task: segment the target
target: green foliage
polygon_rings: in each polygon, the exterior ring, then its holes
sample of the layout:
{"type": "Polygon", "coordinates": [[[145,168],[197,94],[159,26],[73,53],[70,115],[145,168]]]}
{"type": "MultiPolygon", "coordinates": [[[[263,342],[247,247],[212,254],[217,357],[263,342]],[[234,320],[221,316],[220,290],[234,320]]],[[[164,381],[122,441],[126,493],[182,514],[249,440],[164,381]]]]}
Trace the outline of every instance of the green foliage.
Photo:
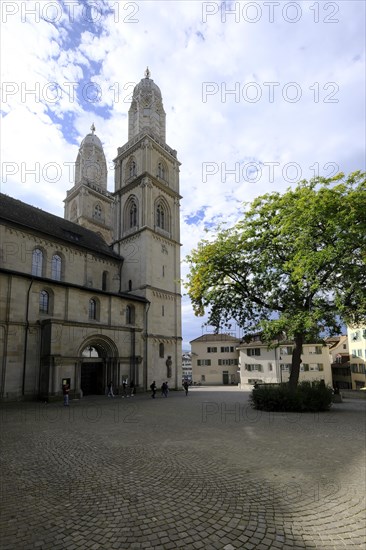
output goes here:
{"type": "Polygon", "coordinates": [[[316,382],[311,385],[307,382],[301,382],[293,392],[287,384],[275,385],[260,385],[256,388],[254,388],[250,397],[252,408],[268,411],[305,412],[311,412],[326,411],[330,409],[332,402],[333,389],[320,382],[316,382]]]}
{"type": "Polygon", "coordinates": [[[221,330],[233,320],[248,333],[261,331],[264,339],[268,344],[281,333],[296,341],[290,381],[294,388],[298,380],[302,344],[320,337],[323,333],[338,334],[341,329],[341,321],[351,324],[366,322],[366,173],[356,172],[346,178],[342,173],[331,179],[319,178],[300,182],[295,189],[289,189],[283,194],[275,192],[257,197],[235,226],[228,229],[219,228],[213,239],[203,239],[187,258],[190,268],[186,286],[196,315],[202,315],[207,311],[209,324],[221,330]]]}

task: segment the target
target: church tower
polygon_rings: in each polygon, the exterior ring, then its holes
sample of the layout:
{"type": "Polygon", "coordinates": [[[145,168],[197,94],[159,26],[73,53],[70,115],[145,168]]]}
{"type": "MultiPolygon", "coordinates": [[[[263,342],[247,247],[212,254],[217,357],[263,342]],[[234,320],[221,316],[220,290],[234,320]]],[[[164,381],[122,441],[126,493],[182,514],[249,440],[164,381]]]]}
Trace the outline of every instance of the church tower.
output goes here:
{"type": "Polygon", "coordinates": [[[115,160],[115,238],[114,249],[125,258],[122,273],[121,290],[145,297],[149,302],[146,315],[144,381],[146,389],[154,379],[158,385],[167,380],[170,387],[181,388],[181,298],[180,275],[180,226],[179,163],[176,152],[165,143],[165,114],[160,89],[150,77],[148,68],[144,78],[135,87],[128,116],[128,142],[118,149],[118,154],[115,160]]]}
{"type": "Polygon", "coordinates": [[[75,183],[73,188],[67,192],[67,196],[65,200],[65,219],[69,220],[98,233],[103,237],[109,245],[112,241],[112,231],[113,225],[112,212],[113,198],[112,194],[107,191],[107,166],[102,144],[100,140],[95,133],[94,123],[91,127],[91,132],[83,140],[80,146],[75,166],[75,183]]]}

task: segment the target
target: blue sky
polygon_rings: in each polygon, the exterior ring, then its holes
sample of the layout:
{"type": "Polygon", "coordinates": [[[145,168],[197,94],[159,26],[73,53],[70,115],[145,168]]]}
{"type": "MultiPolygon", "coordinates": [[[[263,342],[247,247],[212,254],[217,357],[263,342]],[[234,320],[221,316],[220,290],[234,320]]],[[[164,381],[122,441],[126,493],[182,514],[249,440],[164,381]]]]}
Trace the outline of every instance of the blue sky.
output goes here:
{"type": "MultiPolygon", "coordinates": [[[[1,33],[2,125],[1,136],[2,192],[61,216],[66,191],[72,187],[72,165],[75,161],[79,144],[94,122],[97,134],[103,142],[109,169],[109,190],[113,190],[113,159],[118,148],[127,141],[127,114],[134,85],[142,79],[146,65],[162,91],[167,120],[167,143],[177,151],[181,163],[181,235],[183,259],[204,235],[204,228],[212,229],[222,221],[233,223],[241,216],[242,204],[261,194],[294,186],[298,179],[308,178],[318,173],[329,176],[338,171],[348,172],[365,168],[365,3],[360,1],[234,2],[84,1],[70,0],[31,2],[1,1],[1,33]]],[[[194,317],[189,300],[185,297],[183,303],[183,326],[184,348],[189,348],[189,341],[202,334],[203,319],[194,317]]],[[[183,260],[182,273],[184,278],[188,268],[183,260]]]]}

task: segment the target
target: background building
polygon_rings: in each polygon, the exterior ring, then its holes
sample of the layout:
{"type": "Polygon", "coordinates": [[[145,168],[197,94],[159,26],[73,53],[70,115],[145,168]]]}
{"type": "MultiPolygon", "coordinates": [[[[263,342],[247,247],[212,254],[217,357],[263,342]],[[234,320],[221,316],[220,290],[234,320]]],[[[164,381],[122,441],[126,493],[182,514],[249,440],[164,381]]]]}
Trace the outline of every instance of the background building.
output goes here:
{"type": "Polygon", "coordinates": [[[192,381],[192,356],[191,352],[185,351],[183,351],[182,358],[182,379],[185,380],[192,381]]]}
{"type": "MultiPolygon", "coordinates": [[[[279,346],[275,348],[268,348],[267,344],[261,342],[260,337],[254,337],[249,343],[241,343],[238,347],[240,357],[239,361],[240,369],[240,384],[242,389],[251,389],[255,382],[262,383],[279,383],[288,382],[291,370],[292,354],[294,345],[292,341],[279,343],[279,346]]],[[[310,382],[323,380],[326,385],[332,386],[332,379],[331,362],[328,346],[321,344],[304,344],[301,358],[302,362],[300,368],[299,381],[306,381],[310,382]]]]}
{"type": "Polygon", "coordinates": [[[350,358],[351,381],[352,389],[359,389],[366,386],[366,371],[365,367],[366,363],[366,326],[361,326],[359,327],[347,327],[348,343],[350,358]]]}
{"type": "Polygon", "coordinates": [[[347,334],[328,338],[326,340],[329,350],[332,373],[332,379],[334,388],[343,389],[352,389],[352,385],[350,363],[350,359],[347,334]]]}
{"type": "Polygon", "coordinates": [[[61,394],[63,380],[70,382],[72,395],[102,393],[110,380],[118,387],[124,379],[133,380],[141,388],[146,389],[153,379],[158,384],[168,379],[170,387],[181,387],[181,295],[180,290],[179,165],[176,152],[165,143],[165,115],[160,91],[147,70],[144,77],[134,90],[128,123],[128,142],[119,148],[115,163],[115,191],[111,194],[107,189],[107,168],[102,143],[96,135],[94,126],[81,143],[76,162],[74,186],[67,193],[65,201],[65,220],[4,195],[0,197],[0,307],[1,399],[48,397],[61,394]]]}
{"type": "Polygon", "coordinates": [[[218,385],[239,384],[238,365],[239,361],[237,347],[241,340],[228,334],[206,334],[191,341],[192,361],[192,372],[193,384],[210,385],[218,385]]]}

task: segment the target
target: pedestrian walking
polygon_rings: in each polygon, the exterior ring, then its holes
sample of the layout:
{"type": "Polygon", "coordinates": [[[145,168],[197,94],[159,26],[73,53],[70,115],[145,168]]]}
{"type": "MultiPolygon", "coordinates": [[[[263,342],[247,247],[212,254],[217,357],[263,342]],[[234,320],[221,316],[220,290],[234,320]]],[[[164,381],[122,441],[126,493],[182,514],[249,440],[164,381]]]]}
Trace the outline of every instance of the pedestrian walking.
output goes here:
{"type": "Polygon", "coordinates": [[[156,389],[157,389],[155,381],[154,380],[150,386],[150,390],[151,388],[152,393],[151,397],[155,399],[156,389]]]}
{"type": "Polygon", "coordinates": [[[127,394],[127,384],[125,380],[123,380],[122,385],[122,398],[128,397],[127,394]]]}
{"type": "Polygon", "coordinates": [[[189,384],[187,380],[185,380],[183,384],[183,387],[185,391],[185,395],[188,396],[188,394],[189,384]]]}
{"type": "Polygon", "coordinates": [[[113,388],[113,384],[111,380],[108,385],[108,397],[110,397],[114,398],[113,388]]]}
{"type": "Polygon", "coordinates": [[[167,399],[168,395],[168,384],[167,382],[163,382],[162,386],[161,387],[162,396],[166,397],[167,399]]]}
{"type": "Polygon", "coordinates": [[[64,406],[69,406],[69,395],[70,387],[68,383],[66,382],[65,382],[62,387],[63,393],[64,402],[64,406]]]}
{"type": "Polygon", "coordinates": [[[130,396],[132,397],[134,396],[136,392],[136,388],[133,380],[131,380],[130,385],[130,396]]]}

